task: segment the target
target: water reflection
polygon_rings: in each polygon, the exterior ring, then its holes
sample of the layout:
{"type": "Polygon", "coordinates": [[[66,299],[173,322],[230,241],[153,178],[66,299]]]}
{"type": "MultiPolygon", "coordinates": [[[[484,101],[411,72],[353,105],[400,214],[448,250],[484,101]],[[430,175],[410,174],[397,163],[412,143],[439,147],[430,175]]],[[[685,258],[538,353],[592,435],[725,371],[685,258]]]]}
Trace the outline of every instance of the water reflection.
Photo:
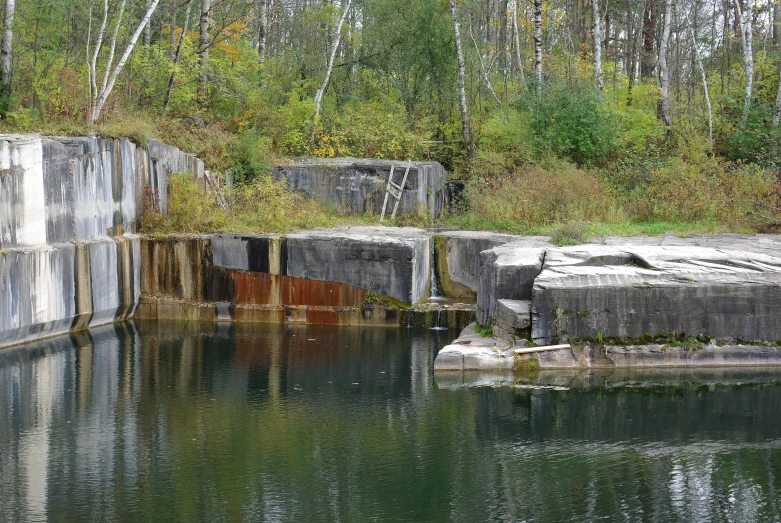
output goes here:
{"type": "Polygon", "coordinates": [[[770,521],[779,518],[777,477],[781,471],[781,378],[776,371],[681,371],[630,373],[541,373],[533,375],[433,375],[433,356],[455,333],[409,329],[366,329],[294,326],[199,327],[166,323],[116,325],[0,353],[0,521],[181,521],[255,520],[579,521],[770,521]]]}

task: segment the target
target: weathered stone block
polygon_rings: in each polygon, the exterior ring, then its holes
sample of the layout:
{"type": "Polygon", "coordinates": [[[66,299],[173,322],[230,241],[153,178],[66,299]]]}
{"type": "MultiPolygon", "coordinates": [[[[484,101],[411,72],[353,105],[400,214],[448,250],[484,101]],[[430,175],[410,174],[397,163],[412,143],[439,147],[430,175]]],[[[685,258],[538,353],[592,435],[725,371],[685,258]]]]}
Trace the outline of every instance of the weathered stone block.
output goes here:
{"type": "Polygon", "coordinates": [[[535,279],[540,273],[546,249],[532,246],[525,242],[519,241],[500,246],[480,253],[480,275],[477,302],[477,322],[486,326],[496,315],[496,301],[500,299],[523,300],[530,300],[532,296],[532,288],[535,279]]]}
{"type": "Polygon", "coordinates": [[[428,297],[430,269],[430,238],[423,230],[407,228],[367,227],[348,228],[297,232],[287,235],[287,271],[289,276],[346,283],[369,290],[374,290],[381,294],[409,304],[428,297]]]}
{"type": "MultiPolygon", "coordinates": [[[[285,179],[291,190],[329,203],[341,209],[360,214],[371,212],[379,214],[382,208],[388,178],[392,165],[394,169],[394,180],[397,184],[401,182],[409,162],[369,159],[340,158],[326,159],[294,159],[294,164],[275,167],[274,171],[276,179],[285,179]]],[[[398,214],[411,214],[415,212],[424,212],[432,218],[441,218],[446,209],[448,197],[447,173],[438,162],[412,162],[399,206],[398,214]]]]}
{"type": "Polygon", "coordinates": [[[781,259],[745,253],[693,248],[672,249],[663,247],[619,248],[600,247],[591,251],[595,254],[593,260],[583,253],[590,249],[549,249],[542,272],[536,279],[533,290],[532,337],[536,343],[548,343],[565,335],[580,338],[612,337],[622,339],[662,335],[704,336],[748,340],[776,340],[781,339],[781,259]],[[608,258],[612,264],[629,258],[631,265],[602,265],[608,258]],[[565,265],[567,260],[577,262],[573,265],[565,265]]]}
{"type": "Polygon", "coordinates": [[[479,231],[453,231],[441,233],[435,236],[436,244],[436,251],[435,255],[440,292],[445,296],[453,298],[476,299],[479,285],[480,263],[480,253],[518,239],[518,236],[479,231]]]}

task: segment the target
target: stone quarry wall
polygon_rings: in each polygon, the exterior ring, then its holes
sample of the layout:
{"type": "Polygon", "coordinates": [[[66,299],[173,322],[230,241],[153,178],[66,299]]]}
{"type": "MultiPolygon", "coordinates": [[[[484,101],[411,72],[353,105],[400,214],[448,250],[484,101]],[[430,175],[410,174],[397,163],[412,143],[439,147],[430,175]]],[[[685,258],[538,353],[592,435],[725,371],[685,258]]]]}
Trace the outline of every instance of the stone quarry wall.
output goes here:
{"type": "Polygon", "coordinates": [[[140,296],[141,268],[140,238],[133,234],[147,194],[156,194],[161,210],[167,207],[168,175],[174,172],[190,172],[203,177],[204,170],[201,160],[154,140],[144,149],[125,139],[110,139],[97,137],[53,138],[34,135],[0,135],[0,347],[130,317],[140,296]]]}
{"type": "MultiPolygon", "coordinates": [[[[285,179],[291,190],[328,203],[337,208],[356,214],[381,213],[388,179],[392,166],[394,171],[394,182],[400,185],[407,167],[411,165],[397,214],[427,213],[433,219],[442,218],[449,204],[450,194],[447,171],[437,162],[408,162],[384,160],[346,158],[323,159],[302,158],[294,159],[292,164],[276,167],[274,171],[277,179],[285,179]]],[[[391,213],[394,200],[389,198],[387,216],[391,213]]]]}
{"type": "Polygon", "coordinates": [[[308,231],[281,236],[271,235],[236,235],[222,234],[200,237],[170,238],[166,240],[144,239],[141,244],[144,271],[142,289],[144,293],[138,315],[145,317],[171,317],[218,320],[240,319],[271,322],[304,321],[311,323],[360,324],[373,323],[397,325],[402,322],[401,311],[386,308],[355,310],[363,305],[369,289],[405,304],[412,304],[428,295],[429,251],[430,239],[423,230],[405,228],[359,227],[354,228],[308,231]]]}

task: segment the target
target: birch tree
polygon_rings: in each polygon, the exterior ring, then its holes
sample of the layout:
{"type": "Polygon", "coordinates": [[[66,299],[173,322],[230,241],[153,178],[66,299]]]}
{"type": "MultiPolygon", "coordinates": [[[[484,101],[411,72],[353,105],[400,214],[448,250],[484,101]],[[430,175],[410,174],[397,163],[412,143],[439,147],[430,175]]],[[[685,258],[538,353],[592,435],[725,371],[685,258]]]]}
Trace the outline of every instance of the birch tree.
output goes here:
{"type": "Polygon", "coordinates": [[[5,0],[5,7],[3,25],[2,50],[0,50],[1,58],[0,57],[2,71],[0,73],[0,118],[5,119],[10,109],[10,104],[12,91],[13,63],[13,47],[12,43],[15,8],[15,0],[5,0]]]}
{"type": "Polygon", "coordinates": [[[208,83],[208,65],[210,41],[209,35],[211,6],[211,0],[201,0],[201,13],[199,25],[199,48],[198,52],[199,56],[200,68],[199,86],[198,90],[199,94],[202,98],[206,98],[208,83]]]}
{"type": "Polygon", "coordinates": [[[604,90],[601,57],[601,46],[602,42],[601,38],[599,5],[598,0],[592,0],[593,22],[594,70],[595,82],[600,94],[604,94],[604,90]]]}
{"type": "Polygon", "coordinates": [[[457,14],[456,0],[449,0],[449,4],[455,39],[455,43],[458,62],[458,78],[459,100],[462,124],[464,147],[470,159],[473,155],[471,129],[469,120],[466,95],[465,80],[465,63],[463,51],[461,43],[460,29],[457,14]]]}
{"type": "Polygon", "coordinates": [[[522,85],[525,91],[527,88],[520,47],[520,42],[518,22],[518,0],[512,0],[511,10],[512,14],[513,34],[515,49],[515,56],[522,85]]]}
{"type": "Polygon", "coordinates": [[[534,30],[535,58],[535,78],[538,97],[541,93],[542,85],[542,5],[542,0],[534,0],[534,30]]]}
{"type": "Polygon", "coordinates": [[[740,0],[734,0],[736,14],[739,19],[739,24],[741,36],[741,40],[744,51],[744,63],[746,76],[745,96],[741,127],[743,130],[747,124],[753,92],[754,61],[753,56],[753,29],[752,25],[754,4],[753,0],[746,0],[745,11],[741,10],[740,0]]]}
{"type": "Polygon", "coordinates": [[[321,85],[318,89],[315,96],[315,109],[311,139],[313,142],[315,137],[320,113],[322,100],[331,76],[334,62],[341,42],[341,37],[342,27],[351,7],[352,0],[348,0],[338,23],[332,46],[331,52],[324,79],[321,85]]]}
{"type": "Polygon", "coordinates": [[[488,57],[484,57],[480,50],[470,24],[470,36],[475,48],[476,53],[478,57],[480,68],[480,72],[482,77],[494,99],[497,104],[502,122],[506,124],[506,121],[502,102],[496,92],[490,79],[490,70],[496,57],[492,57],[489,62],[488,57]],[[488,61],[487,67],[486,65],[486,61],[488,61]]]}
{"type": "Polygon", "coordinates": [[[266,54],[267,38],[268,12],[268,0],[258,0],[258,55],[259,63],[262,68],[265,63],[266,54]]]}
{"type": "Polygon", "coordinates": [[[104,105],[112,91],[118,76],[123,69],[133,50],[140,36],[157,7],[159,0],[153,0],[131,37],[122,55],[116,65],[113,64],[114,55],[124,12],[126,0],[122,1],[110,44],[110,49],[100,90],[97,86],[97,62],[100,51],[104,43],[105,32],[109,16],[109,7],[108,0],[104,0],[104,7],[103,20],[100,28],[91,63],[87,65],[91,68],[88,75],[90,84],[90,123],[95,123],[98,119],[104,105]]]}
{"type": "MultiPolygon", "coordinates": [[[[708,115],[708,131],[709,149],[713,151],[713,114],[706,73],[700,56],[694,27],[687,15],[687,21],[691,38],[693,52],[701,77],[703,85],[708,115]]],[[[694,15],[696,18],[697,14],[695,10],[694,15]]]]}
{"type": "Polygon", "coordinates": [[[661,82],[661,114],[665,129],[665,135],[668,135],[672,124],[669,92],[670,88],[668,59],[667,52],[671,24],[673,0],[666,0],[666,5],[663,30],[659,48],[660,84],[661,82]]]}

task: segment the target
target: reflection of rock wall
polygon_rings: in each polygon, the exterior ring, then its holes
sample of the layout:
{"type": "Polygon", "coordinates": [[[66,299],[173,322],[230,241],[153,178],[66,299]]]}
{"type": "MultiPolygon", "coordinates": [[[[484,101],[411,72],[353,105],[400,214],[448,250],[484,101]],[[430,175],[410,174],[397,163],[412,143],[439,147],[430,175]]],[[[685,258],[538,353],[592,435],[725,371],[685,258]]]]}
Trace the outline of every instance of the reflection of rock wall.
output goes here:
{"type": "Polygon", "coordinates": [[[0,347],[11,344],[125,318],[132,314],[140,292],[140,239],[128,234],[136,230],[139,213],[148,194],[156,194],[161,210],[166,208],[169,173],[187,171],[203,176],[202,161],[171,146],[152,141],[145,150],[126,139],[106,139],[97,137],[53,138],[30,135],[0,135],[0,347]]]}

